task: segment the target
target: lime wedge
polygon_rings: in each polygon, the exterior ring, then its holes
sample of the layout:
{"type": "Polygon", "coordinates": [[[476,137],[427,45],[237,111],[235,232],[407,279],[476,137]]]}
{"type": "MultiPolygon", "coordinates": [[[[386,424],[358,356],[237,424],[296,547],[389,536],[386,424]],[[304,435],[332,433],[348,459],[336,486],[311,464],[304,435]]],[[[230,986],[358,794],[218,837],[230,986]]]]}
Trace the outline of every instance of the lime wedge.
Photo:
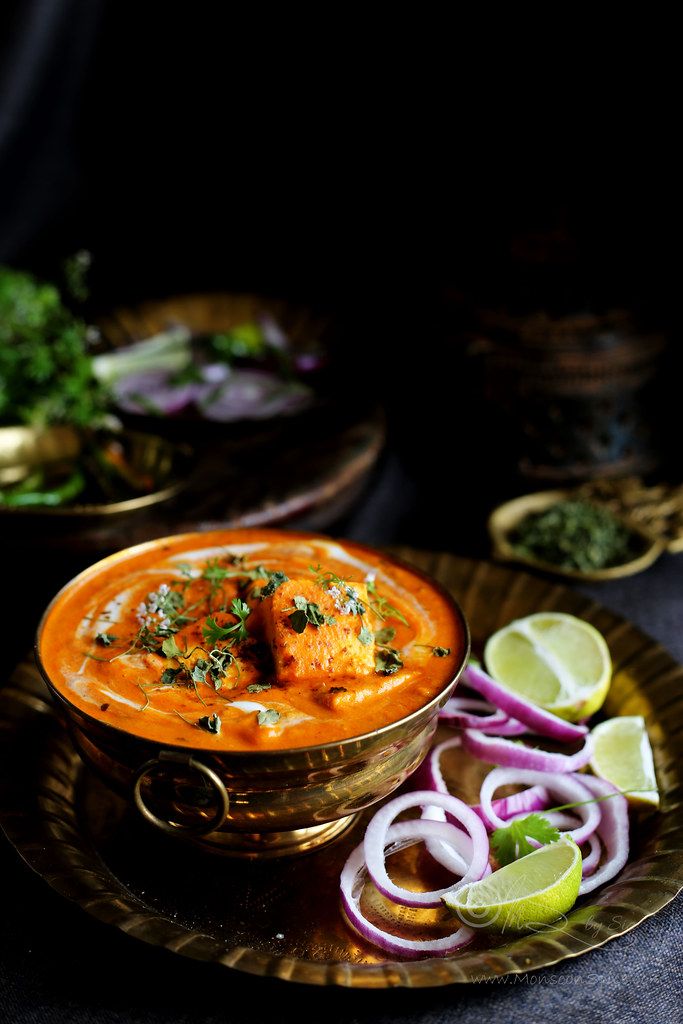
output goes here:
{"type": "Polygon", "coordinates": [[[483,879],[464,886],[455,892],[443,894],[442,899],[448,908],[468,927],[485,927],[495,931],[524,931],[542,927],[557,920],[571,908],[577,899],[582,873],[582,858],[579,848],[570,837],[564,835],[556,842],[545,846],[507,865],[483,879]]]}
{"type": "Polygon", "coordinates": [[[607,720],[592,729],[594,752],[590,765],[594,774],[610,782],[620,790],[625,791],[629,803],[659,806],[659,799],[652,752],[643,716],[624,716],[607,720]]]}
{"type": "Polygon", "coordinates": [[[602,706],[608,692],[611,676],[611,660],[606,641],[592,625],[569,614],[557,612],[541,612],[514,621],[494,634],[486,644],[484,656],[488,671],[494,679],[540,706],[569,721],[576,721],[589,717],[602,706]]]}

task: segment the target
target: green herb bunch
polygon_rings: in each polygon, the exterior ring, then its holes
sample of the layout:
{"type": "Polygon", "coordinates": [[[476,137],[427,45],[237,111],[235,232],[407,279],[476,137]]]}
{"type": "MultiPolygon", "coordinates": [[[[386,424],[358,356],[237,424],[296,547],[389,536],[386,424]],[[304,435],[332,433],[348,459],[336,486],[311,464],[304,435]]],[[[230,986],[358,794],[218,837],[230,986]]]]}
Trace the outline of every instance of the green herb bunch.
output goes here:
{"type": "Polygon", "coordinates": [[[89,328],[64,305],[58,289],[52,285],[39,282],[31,275],[0,266],[0,423],[25,423],[39,426],[55,423],[69,423],[79,426],[90,425],[105,408],[104,392],[93,377],[91,358],[88,353],[89,328]]]}

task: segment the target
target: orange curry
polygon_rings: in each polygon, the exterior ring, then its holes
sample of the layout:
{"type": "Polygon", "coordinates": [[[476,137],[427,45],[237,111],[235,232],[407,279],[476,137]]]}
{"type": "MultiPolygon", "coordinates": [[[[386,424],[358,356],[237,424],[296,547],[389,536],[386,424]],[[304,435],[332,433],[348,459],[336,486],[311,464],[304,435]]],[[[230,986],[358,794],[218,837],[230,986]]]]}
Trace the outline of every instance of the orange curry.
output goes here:
{"type": "Polygon", "coordinates": [[[49,682],[66,701],[94,719],[161,744],[216,750],[283,749],[321,744],[359,735],[396,721],[427,703],[452,680],[462,661],[466,640],[461,621],[447,596],[418,573],[364,547],[310,535],[273,531],[241,530],[179,536],[131,549],[97,563],[65,588],[47,611],[39,636],[38,655],[49,682]]]}

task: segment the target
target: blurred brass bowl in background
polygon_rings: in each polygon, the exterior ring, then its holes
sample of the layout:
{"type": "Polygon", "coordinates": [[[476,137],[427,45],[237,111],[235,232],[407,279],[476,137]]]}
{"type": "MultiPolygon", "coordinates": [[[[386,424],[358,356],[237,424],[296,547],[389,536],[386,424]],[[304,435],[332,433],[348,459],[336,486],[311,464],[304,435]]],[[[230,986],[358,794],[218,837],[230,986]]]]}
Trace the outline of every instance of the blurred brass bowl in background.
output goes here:
{"type": "Polygon", "coordinates": [[[527,494],[498,506],[489,517],[488,529],[492,544],[494,558],[499,561],[523,564],[563,578],[590,581],[603,581],[632,575],[647,569],[662,553],[666,547],[665,543],[655,537],[639,524],[618,516],[628,529],[642,541],[642,552],[627,562],[605,568],[586,571],[565,568],[517,551],[511,542],[511,536],[528,514],[544,511],[561,501],[579,497],[576,491],[564,490],[553,490],[527,494]]]}
{"type": "Polygon", "coordinates": [[[22,480],[37,467],[76,458],[81,451],[81,440],[77,430],[67,425],[44,427],[18,425],[0,427],[0,486],[13,484],[22,480]]]}
{"type": "MultiPolygon", "coordinates": [[[[76,526],[118,517],[123,520],[133,513],[168,502],[187,486],[193,466],[191,449],[187,445],[177,444],[156,435],[125,430],[109,435],[124,447],[129,464],[136,474],[150,476],[154,487],[148,492],[117,500],[99,500],[79,501],[57,506],[42,505],[13,507],[0,505],[0,515],[7,524],[33,523],[37,520],[48,519],[51,529],[61,523],[76,526]]],[[[61,462],[72,462],[78,458],[82,445],[78,432],[69,427],[52,427],[45,430],[28,427],[0,427],[0,472],[15,473],[12,483],[21,480],[32,469],[61,462]]]]}
{"type": "MultiPolygon", "coordinates": [[[[388,795],[408,778],[424,757],[437,726],[438,712],[450,695],[469,657],[469,626],[456,602],[439,584],[412,567],[403,565],[415,583],[437,591],[450,609],[460,641],[457,664],[440,689],[426,704],[400,719],[365,734],[315,746],[286,749],[240,750],[178,747],[108,724],[78,708],[49,677],[40,659],[41,634],[51,608],[47,608],[36,638],[36,657],[43,676],[69,726],[72,739],[83,760],[113,789],[135,804],[144,818],[163,832],[194,842],[206,850],[250,857],[275,856],[304,852],[337,836],[351,826],[357,814],[388,795]]],[[[344,545],[360,571],[371,571],[379,565],[388,577],[396,560],[349,541],[344,545]],[[375,557],[362,564],[363,552],[375,557]]],[[[138,552],[164,546],[166,537],[109,556],[68,583],[61,594],[100,568],[104,572],[138,552]]],[[[205,544],[240,545],[246,535],[251,543],[260,532],[235,530],[186,535],[205,544]]],[[[268,530],[260,534],[266,543],[282,539],[291,550],[294,544],[329,540],[313,534],[268,530]]]]}

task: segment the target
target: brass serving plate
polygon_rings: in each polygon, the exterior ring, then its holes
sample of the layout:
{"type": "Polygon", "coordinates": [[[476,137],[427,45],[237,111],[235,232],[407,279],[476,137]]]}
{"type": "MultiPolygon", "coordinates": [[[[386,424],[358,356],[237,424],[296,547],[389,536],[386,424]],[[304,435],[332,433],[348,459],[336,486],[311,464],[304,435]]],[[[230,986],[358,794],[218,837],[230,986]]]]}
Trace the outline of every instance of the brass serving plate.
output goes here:
{"type": "MultiPolygon", "coordinates": [[[[451,556],[404,549],[395,552],[441,581],[459,601],[471,625],[475,651],[492,631],[513,618],[546,608],[569,612],[596,624],[608,641],[616,670],[605,714],[644,714],[647,719],[662,796],[661,808],[632,830],[632,857],[616,880],[579,901],[566,919],[540,933],[511,939],[479,933],[475,944],[452,958],[405,962],[390,961],[354,936],[342,919],[337,896],[338,876],[345,857],[362,835],[362,826],[319,851],[296,859],[235,864],[176,845],[138,821],[131,809],[84,769],[56,716],[52,713],[35,670],[24,666],[0,695],[0,757],[34,766],[30,772],[0,770],[0,818],[6,833],[24,858],[55,889],[81,905],[91,915],[153,945],[249,973],[314,984],[372,988],[399,986],[428,987],[522,973],[584,954],[631,930],[670,902],[683,887],[683,670],[663,648],[629,623],[569,589],[510,568],[451,556]]],[[[473,800],[486,766],[463,759],[445,763],[446,773],[455,791],[473,800]]],[[[397,878],[423,868],[413,847],[397,867],[397,878]]],[[[411,925],[401,925],[413,938],[424,934],[428,921],[411,925]]],[[[382,904],[371,896],[367,910],[381,919],[382,904]]]]}
{"type": "Polygon", "coordinates": [[[488,529],[493,548],[493,556],[500,561],[522,564],[564,578],[589,581],[604,581],[633,575],[647,569],[666,550],[666,544],[637,522],[625,520],[628,529],[642,539],[642,553],[628,562],[606,568],[587,571],[563,568],[555,564],[516,551],[510,541],[510,536],[528,514],[542,512],[558,502],[581,496],[575,491],[565,490],[552,490],[527,494],[511,500],[497,507],[488,519],[488,529]]]}

